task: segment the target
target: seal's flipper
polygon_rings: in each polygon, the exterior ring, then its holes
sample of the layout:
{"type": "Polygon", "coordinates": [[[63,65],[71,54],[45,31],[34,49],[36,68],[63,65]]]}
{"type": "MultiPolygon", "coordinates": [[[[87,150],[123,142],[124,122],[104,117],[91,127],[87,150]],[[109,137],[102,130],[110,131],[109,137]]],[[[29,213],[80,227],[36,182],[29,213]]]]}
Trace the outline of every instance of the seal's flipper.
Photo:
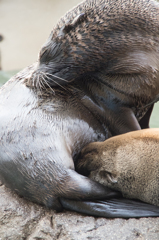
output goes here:
{"type": "Polygon", "coordinates": [[[97,217],[114,218],[131,218],[152,217],[159,217],[159,207],[138,201],[121,198],[122,199],[111,199],[111,200],[91,202],[87,201],[75,201],[61,198],[60,201],[62,205],[65,209],[78,212],[84,214],[97,217]]]}
{"type": "Polygon", "coordinates": [[[152,112],[154,105],[153,103],[150,108],[148,110],[144,116],[139,122],[139,123],[141,127],[141,129],[149,128],[149,123],[152,112]]]}
{"type": "Polygon", "coordinates": [[[65,193],[64,193],[59,196],[65,198],[69,199],[86,200],[92,199],[90,200],[101,199],[108,199],[116,197],[120,197],[122,196],[120,192],[110,189],[107,187],[106,187],[99,183],[92,180],[87,177],[81,175],[74,171],[69,169],[68,171],[67,169],[68,176],[66,180],[65,181],[65,193]]]}
{"type": "Polygon", "coordinates": [[[92,111],[92,113],[97,115],[100,116],[100,121],[105,124],[109,130],[110,134],[114,136],[125,133],[138,130],[142,130],[141,129],[140,125],[132,109],[126,105],[123,104],[116,99],[111,100],[110,96],[106,96],[106,94],[101,91],[97,93],[101,95],[100,96],[92,97],[93,98],[85,97],[82,101],[83,105],[84,105],[90,109],[88,110],[92,111]]]}
{"type": "Polygon", "coordinates": [[[132,131],[140,130],[141,128],[136,118],[134,113],[130,108],[124,107],[118,108],[118,106],[112,106],[112,108],[107,110],[106,108],[106,112],[109,111],[109,116],[111,116],[111,120],[110,118],[111,124],[109,124],[111,127],[110,131],[114,136],[117,135],[126,133],[132,131]]]}
{"type": "MultiPolygon", "coordinates": [[[[113,136],[126,133],[132,131],[141,130],[141,128],[137,119],[132,109],[125,104],[125,105],[120,102],[116,99],[113,99],[113,100],[110,98],[111,94],[110,92],[110,96],[104,96],[104,94],[101,90],[100,95],[100,97],[96,97],[96,106],[97,104],[98,108],[96,108],[97,113],[99,113],[103,118],[103,122],[105,122],[105,125],[108,126],[109,130],[113,136]]],[[[90,104],[89,107],[90,109],[90,104]]]]}

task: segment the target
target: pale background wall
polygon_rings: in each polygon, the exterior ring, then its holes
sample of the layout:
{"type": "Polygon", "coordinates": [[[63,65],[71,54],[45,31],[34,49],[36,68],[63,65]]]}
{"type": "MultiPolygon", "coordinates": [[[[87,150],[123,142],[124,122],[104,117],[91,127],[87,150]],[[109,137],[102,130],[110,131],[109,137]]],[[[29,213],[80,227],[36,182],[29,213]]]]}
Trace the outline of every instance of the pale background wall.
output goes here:
{"type": "Polygon", "coordinates": [[[39,50],[49,35],[53,27],[61,16],[67,11],[82,1],[83,0],[0,0],[0,34],[4,35],[4,40],[0,42],[1,60],[2,70],[9,70],[22,69],[36,60],[38,55],[39,50]]]}

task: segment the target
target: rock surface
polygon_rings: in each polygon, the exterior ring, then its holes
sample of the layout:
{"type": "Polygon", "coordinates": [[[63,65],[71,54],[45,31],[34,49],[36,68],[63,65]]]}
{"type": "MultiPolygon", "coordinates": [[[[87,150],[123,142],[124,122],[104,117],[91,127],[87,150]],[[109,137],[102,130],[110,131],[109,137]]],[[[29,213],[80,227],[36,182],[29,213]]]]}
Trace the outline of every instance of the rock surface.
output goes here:
{"type": "Polygon", "coordinates": [[[159,239],[159,218],[151,218],[131,219],[127,220],[123,219],[110,219],[98,218],[83,216],[79,214],[70,212],[56,213],[51,210],[47,210],[44,208],[35,204],[29,202],[23,199],[12,193],[7,189],[3,185],[0,188],[0,240],[58,240],[106,240],[135,240],[133,239],[142,240],[155,240],[159,239]]]}

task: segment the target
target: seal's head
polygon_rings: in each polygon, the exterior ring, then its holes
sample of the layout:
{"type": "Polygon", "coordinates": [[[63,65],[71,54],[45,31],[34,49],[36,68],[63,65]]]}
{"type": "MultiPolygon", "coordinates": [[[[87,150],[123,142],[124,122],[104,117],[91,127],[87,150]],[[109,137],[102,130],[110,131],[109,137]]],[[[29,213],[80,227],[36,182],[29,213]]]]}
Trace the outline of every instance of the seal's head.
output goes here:
{"type": "Polygon", "coordinates": [[[157,2],[146,0],[126,0],[114,1],[102,0],[94,1],[90,0],[82,3],[69,12],[64,16],[53,30],[48,40],[42,48],[39,57],[39,63],[36,74],[43,74],[40,80],[44,80],[51,86],[63,85],[73,81],[80,82],[79,80],[84,78],[87,79],[94,78],[98,81],[112,85],[115,88],[122,90],[125,88],[125,84],[129,85],[129,89],[133,90],[134,81],[137,81],[139,88],[147,86],[153,85],[157,77],[159,83],[159,6],[157,2]]]}

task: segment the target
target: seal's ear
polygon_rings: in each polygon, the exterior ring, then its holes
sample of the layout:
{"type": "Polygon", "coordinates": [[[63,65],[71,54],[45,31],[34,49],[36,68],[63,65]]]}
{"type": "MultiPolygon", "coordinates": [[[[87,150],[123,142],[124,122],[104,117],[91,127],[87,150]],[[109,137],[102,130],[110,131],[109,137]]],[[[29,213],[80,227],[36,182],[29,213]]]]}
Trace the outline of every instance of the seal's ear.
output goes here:
{"type": "Polygon", "coordinates": [[[87,14],[85,13],[81,13],[75,17],[72,22],[69,21],[68,23],[64,25],[62,29],[63,35],[64,35],[68,33],[74,28],[78,26],[87,19],[87,14]]]}
{"type": "Polygon", "coordinates": [[[141,129],[149,128],[149,126],[150,116],[151,116],[154,105],[153,103],[151,106],[144,116],[139,122],[139,123],[141,127],[141,129]]]}

